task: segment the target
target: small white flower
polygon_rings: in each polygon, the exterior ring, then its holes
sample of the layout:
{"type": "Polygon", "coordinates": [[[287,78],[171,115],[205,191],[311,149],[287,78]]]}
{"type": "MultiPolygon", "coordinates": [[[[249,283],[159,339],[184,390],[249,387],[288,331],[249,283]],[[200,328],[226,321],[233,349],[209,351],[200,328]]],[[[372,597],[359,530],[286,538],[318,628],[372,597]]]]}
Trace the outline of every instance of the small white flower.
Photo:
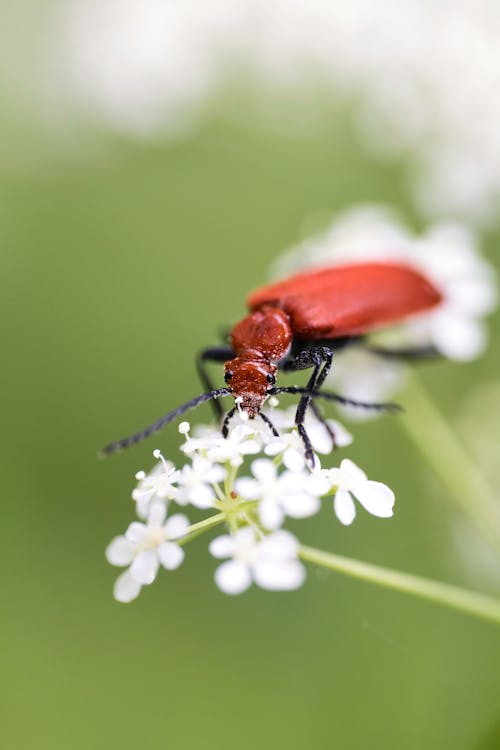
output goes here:
{"type": "Polygon", "coordinates": [[[244,423],[235,426],[230,432],[227,438],[223,438],[220,434],[212,440],[207,450],[207,457],[211,460],[220,463],[224,463],[228,462],[234,467],[240,466],[243,462],[245,456],[255,454],[259,452],[261,448],[261,441],[258,432],[244,423]]]}
{"type": "Polygon", "coordinates": [[[201,425],[195,427],[194,436],[189,435],[190,429],[188,422],[180,423],[183,427],[181,434],[186,436],[186,441],[180,446],[180,450],[189,457],[193,456],[196,453],[205,455],[207,451],[212,445],[214,440],[220,439],[221,435],[220,429],[213,425],[201,425]]]}
{"type": "Polygon", "coordinates": [[[185,505],[189,503],[200,509],[205,509],[213,507],[216,496],[212,484],[216,484],[224,480],[226,476],[226,470],[221,466],[212,462],[200,455],[194,455],[192,459],[192,464],[187,464],[182,468],[178,482],[178,491],[176,495],[176,502],[180,505],[185,505]]]}
{"type": "Polygon", "coordinates": [[[155,458],[160,459],[158,463],[148,475],[142,471],[136,473],[136,478],[139,482],[138,486],[132,491],[132,497],[136,502],[137,515],[141,518],[145,519],[152,504],[158,500],[163,501],[176,498],[177,489],[173,486],[179,479],[180,474],[171,462],[167,462],[159,450],[155,450],[153,454],[155,458]]]}
{"type": "MultiPolygon", "coordinates": [[[[285,411],[273,410],[267,414],[280,433],[278,437],[271,434],[264,440],[265,446],[264,451],[267,456],[274,456],[282,454],[284,466],[290,470],[299,472],[303,470],[305,465],[305,455],[303,441],[295,428],[295,419],[296,407],[291,407],[285,411]]],[[[306,414],[304,425],[311,442],[314,451],[321,454],[329,454],[334,448],[333,442],[326,426],[320,422],[310,409],[306,414]]],[[[353,439],[351,434],[337,421],[328,419],[326,423],[334,435],[336,447],[344,447],[352,443],[353,439]]],[[[316,456],[315,457],[316,464],[320,464],[316,456]]]]}
{"type": "Polygon", "coordinates": [[[241,477],[236,480],[235,485],[236,492],[242,497],[249,500],[259,500],[258,512],[260,521],[265,528],[273,530],[278,528],[283,522],[285,515],[295,518],[303,518],[315,514],[319,509],[321,504],[319,497],[322,489],[309,473],[303,474],[286,470],[279,475],[273,460],[265,459],[256,459],[250,467],[254,478],[246,477],[241,477]]]}
{"type": "Polygon", "coordinates": [[[106,559],[114,566],[130,566],[127,571],[118,578],[114,587],[114,596],[118,601],[129,602],[137,597],[142,586],[152,583],[156,577],[160,564],[169,571],[177,568],[184,560],[184,551],[175,541],[184,536],[189,526],[189,521],[184,515],[178,514],[171,516],[166,522],[166,508],[164,502],[156,502],[151,505],[146,523],[134,522],[130,524],[125,534],[114,538],[106,549],[106,559]]]}
{"type": "Polygon", "coordinates": [[[394,493],[384,483],[368,480],[366,475],[354,462],[345,458],[341,463],[339,468],[335,468],[321,472],[330,484],[331,488],[335,488],[335,493],[333,506],[336,516],[343,525],[350,525],[354,520],[356,513],[356,509],[353,497],[357,499],[368,512],[378,517],[387,518],[392,516],[395,499],[394,493]]]}
{"type": "Polygon", "coordinates": [[[253,580],[260,587],[270,590],[291,590],[299,587],[305,579],[305,568],[297,559],[299,545],[297,539],[287,531],[278,531],[259,540],[252,528],[246,527],[236,531],[233,535],[226,535],[218,537],[211,542],[209,549],[212,555],[217,558],[232,558],[218,567],[215,573],[215,580],[219,588],[227,594],[238,594],[248,589],[253,580]]]}

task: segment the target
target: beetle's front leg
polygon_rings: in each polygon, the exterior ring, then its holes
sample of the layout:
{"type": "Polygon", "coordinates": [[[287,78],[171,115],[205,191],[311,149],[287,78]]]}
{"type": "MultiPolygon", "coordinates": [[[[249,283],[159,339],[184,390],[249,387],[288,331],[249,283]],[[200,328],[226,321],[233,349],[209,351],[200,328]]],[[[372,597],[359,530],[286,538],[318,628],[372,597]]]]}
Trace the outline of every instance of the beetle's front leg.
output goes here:
{"type": "Polygon", "coordinates": [[[298,353],[295,357],[284,364],[283,369],[286,371],[295,371],[305,369],[312,367],[313,371],[306,386],[305,392],[300,399],[296,412],[295,419],[295,424],[304,444],[306,461],[310,468],[314,469],[314,455],[311,442],[304,425],[305,417],[307,409],[311,403],[311,393],[321,387],[331,368],[333,354],[331,349],[322,345],[321,347],[306,349],[298,353]]]}

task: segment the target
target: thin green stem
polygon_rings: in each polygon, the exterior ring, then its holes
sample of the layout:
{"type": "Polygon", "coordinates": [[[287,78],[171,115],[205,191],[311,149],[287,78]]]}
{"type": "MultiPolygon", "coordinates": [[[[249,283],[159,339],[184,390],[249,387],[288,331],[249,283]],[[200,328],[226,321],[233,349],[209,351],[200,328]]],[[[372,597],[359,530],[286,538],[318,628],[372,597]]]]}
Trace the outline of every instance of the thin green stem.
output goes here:
{"type": "Polygon", "coordinates": [[[194,524],[189,527],[185,536],[177,542],[179,545],[183,545],[199,536],[199,535],[224,522],[227,518],[225,511],[211,516],[199,522],[194,524]]]}
{"type": "Polygon", "coordinates": [[[422,599],[455,609],[479,618],[500,624],[500,600],[478,593],[448,584],[428,579],[350,558],[304,546],[299,548],[299,555],[303,560],[329,569],[337,572],[391,589],[416,596],[422,599]]]}
{"type": "Polygon", "coordinates": [[[439,478],[448,489],[455,502],[494,549],[500,551],[500,504],[498,495],[492,489],[482,472],[457,436],[456,432],[446,421],[430,397],[414,375],[409,375],[408,388],[405,395],[408,401],[407,412],[398,419],[419,450],[439,478]]]}

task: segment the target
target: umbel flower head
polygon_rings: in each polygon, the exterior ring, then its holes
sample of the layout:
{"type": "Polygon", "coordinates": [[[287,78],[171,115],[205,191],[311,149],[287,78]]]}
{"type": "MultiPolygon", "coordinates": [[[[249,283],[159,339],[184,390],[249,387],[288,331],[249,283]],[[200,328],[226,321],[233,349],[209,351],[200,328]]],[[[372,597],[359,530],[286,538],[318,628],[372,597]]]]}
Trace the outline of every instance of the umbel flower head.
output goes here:
{"type": "Polygon", "coordinates": [[[225,532],[210,541],[209,551],[214,558],[222,561],[215,571],[215,583],[226,594],[238,594],[249,588],[252,583],[267,590],[290,590],[299,587],[305,579],[305,568],[300,559],[300,541],[284,527],[289,518],[302,519],[318,514],[325,503],[343,525],[352,523],[356,514],[354,497],[369,514],[386,519],[393,514],[394,494],[386,485],[368,480],[364,472],[351,461],[345,458],[337,468],[322,469],[318,454],[330,454],[333,432],[337,447],[349,445],[353,438],[337,421],[328,421],[328,427],[311,417],[308,428],[315,451],[315,469],[311,471],[304,460],[303,447],[294,427],[290,426],[291,412],[273,408],[272,417],[275,424],[280,424],[280,436],[276,437],[256,421],[236,420],[226,441],[215,428],[199,427],[193,436],[187,422],[181,423],[179,430],[185,439],[180,448],[186,462],[179,470],[156,449],[153,454],[157,462],[149,473],[139,472],[136,476],[138,484],[131,494],[140,521],[132,521],[124,535],[115,537],[107,547],[106,556],[110,564],[127,568],[115,581],[114,596],[120,602],[130,602],[138,596],[142,588],[155,580],[160,569],[173,570],[183,563],[185,545],[200,534],[217,526],[225,526],[225,532]],[[190,507],[208,512],[205,519],[191,525],[185,515],[175,512],[175,506],[190,507]]]}

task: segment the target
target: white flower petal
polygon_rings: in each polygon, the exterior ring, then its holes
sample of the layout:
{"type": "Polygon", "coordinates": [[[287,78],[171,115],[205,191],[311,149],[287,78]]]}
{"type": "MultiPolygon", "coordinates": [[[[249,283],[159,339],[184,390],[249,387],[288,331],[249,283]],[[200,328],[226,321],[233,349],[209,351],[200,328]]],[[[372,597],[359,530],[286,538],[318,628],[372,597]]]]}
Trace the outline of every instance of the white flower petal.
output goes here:
{"type": "Polygon", "coordinates": [[[301,586],[305,579],[305,568],[298,560],[291,560],[284,562],[260,562],[255,566],[254,573],[255,582],[262,588],[270,590],[292,590],[301,586]]]}
{"type": "Polygon", "coordinates": [[[245,499],[254,500],[252,499],[257,499],[261,496],[262,492],[260,484],[254,479],[247,477],[241,477],[236,480],[234,486],[236,493],[245,499]]]}
{"type": "Polygon", "coordinates": [[[223,466],[216,464],[211,464],[210,467],[205,470],[204,475],[204,480],[208,483],[217,483],[221,482],[225,479],[227,474],[226,470],[223,466]]]}
{"type": "Polygon", "coordinates": [[[264,449],[264,453],[269,456],[276,456],[286,450],[287,444],[281,437],[277,438],[278,437],[273,436],[266,445],[264,449]]]}
{"type": "Polygon", "coordinates": [[[353,437],[351,433],[339,422],[335,420],[327,420],[327,423],[332,430],[335,436],[335,443],[337,447],[345,447],[353,443],[353,437]]]}
{"type": "Polygon", "coordinates": [[[265,498],[259,503],[258,510],[259,518],[262,524],[266,529],[273,530],[279,528],[283,521],[284,517],[283,511],[279,504],[270,498],[265,498]]]}
{"type": "Polygon", "coordinates": [[[260,559],[264,559],[268,561],[278,561],[283,559],[296,557],[299,547],[299,543],[296,537],[288,531],[284,530],[280,530],[272,534],[265,536],[259,545],[260,559]]]}
{"type": "Polygon", "coordinates": [[[250,586],[252,579],[250,572],[246,566],[240,562],[231,560],[224,563],[217,568],[215,572],[215,580],[217,585],[224,593],[234,595],[241,593],[250,586]]]}
{"type": "Polygon", "coordinates": [[[255,454],[259,452],[261,448],[261,444],[257,440],[253,439],[249,440],[249,439],[240,444],[239,448],[241,453],[244,455],[251,455],[255,454]]]}
{"type": "Polygon", "coordinates": [[[325,455],[331,453],[333,446],[333,442],[329,433],[323,424],[320,423],[316,423],[311,425],[306,424],[306,428],[312,445],[315,452],[325,455]]]}
{"type": "Polygon", "coordinates": [[[232,556],[234,552],[235,546],[233,538],[229,535],[222,535],[212,540],[209,545],[209,551],[214,557],[219,559],[232,556]]]}
{"type": "Polygon", "coordinates": [[[126,534],[127,539],[136,544],[142,541],[147,531],[147,528],[145,524],[138,522],[132,522],[127,529],[126,534]]]}
{"type": "Polygon", "coordinates": [[[394,494],[390,488],[382,483],[374,481],[368,481],[358,485],[353,493],[364,508],[374,516],[385,518],[393,516],[393,508],[395,500],[394,494]]]}
{"type": "Polygon", "coordinates": [[[147,519],[149,524],[155,526],[160,526],[164,523],[166,516],[167,511],[165,502],[157,500],[152,503],[149,509],[147,519]]]}
{"type": "Polygon", "coordinates": [[[358,482],[362,482],[367,480],[367,477],[364,471],[363,471],[351,460],[346,458],[341,461],[340,468],[343,473],[348,473],[350,479],[357,483],[358,482]]]}
{"type": "Polygon", "coordinates": [[[213,507],[215,498],[214,490],[210,486],[203,484],[193,485],[188,491],[187,494],[192,505],[200,509],[207,509],[213,507]]]}
{"type": "Polygon", "coordinates": [[[134,544],[124,536],[116,536],[110,543],[106,549],[105,555],[108,562],[113,565],[118,566],[123,566],[128,565],[133,561],[134,544]]]}
{"type": "Polygon", "coordinates": [[[440,352],[451,359],[459,361],[469,361],[476,358],[483,352],[486,345],[486,336],[483,324],[479,321],[453,312],[444,310],[440,313],[435,315],[430,323],[430,331],[433,342],[440,352]]]}
{"type": "Polygon", "coordinates": [[[283,462],[286,468],[294,472],[301,472],[304,468],[305,464],[305,460],[304,453],[300,451],[295,448],[289,447],[283,454],[283,462]]]}
{"type": "Polygon", "coordinates": [[[497,295],[496,288],[489,276],[476,276],[474,277],[465,277],[455,280],[448,287],[446,294],[447,301],[460,309],[462,313],[468,316],[475,317],[485,316],[490,313],[495,309],[497,302],[497,295]]]}
{"type": "Polygon", "coordinates": [[[177,544],[170,542],[164,542],[158,549],[158,555],[162,566],[168,570],[173,570],[179,567],[183,561],[185,556],[184,550],[177,544]]]}
{"type": "Polygon", "coordinates": [[[120,602],[127,603],[137,598],[141,590],[141,584],[131,576],[129,571],[124,571],[116,580],[114,584],[113,593],[115,599],[120,602]]]}
{"type": "Polygon", "coordinates": [[[316,470],[308,476],[305,484],[305,488],[309,494],[311,494],[320,497],[327,494],[333,486],[335,486],[331,479],[329,471],[316,470]]]}
{"type": "Polygon", "coordinates": [[[184,515],[179,513],[172,516],[168,519],[164,527],[166,536],[170,539],[177,539],[185,535],[186,532],[190,525],[189,519],[184,515]]]}
{"type": "Polygon", "coordinates": [[[273,481],[278,473],[274,462],[268,459],[258,459],[252,462],[251,467],[252,472],[256,479],[261,483],[268,483],[273,481]]]}
{"type": "Polygon", "coordinates": [[[137,555],[130,567],[130,574],[135,580],[144,585],[152,583],[157,575],[159,564],[158,554],[156,550],[147,550],[137,555]]]}
{"type": "Polygon", "coordinates": [[[354,520],[356,513],[355,505],[349,492],[345,490],[338,490],[335,495],[333,503],[334,512],[340,522],[344,525],[350,525],[354,520]]]}
{"type": "Polygon", "coordinates": [[[302,492],[295,493],[289,493],[284,495],[281,501],[281,504],[287,515],[293,518],[303,518],[308,517],[316,513],[321,508],[321,503],[318,497],[302,492]]]}

